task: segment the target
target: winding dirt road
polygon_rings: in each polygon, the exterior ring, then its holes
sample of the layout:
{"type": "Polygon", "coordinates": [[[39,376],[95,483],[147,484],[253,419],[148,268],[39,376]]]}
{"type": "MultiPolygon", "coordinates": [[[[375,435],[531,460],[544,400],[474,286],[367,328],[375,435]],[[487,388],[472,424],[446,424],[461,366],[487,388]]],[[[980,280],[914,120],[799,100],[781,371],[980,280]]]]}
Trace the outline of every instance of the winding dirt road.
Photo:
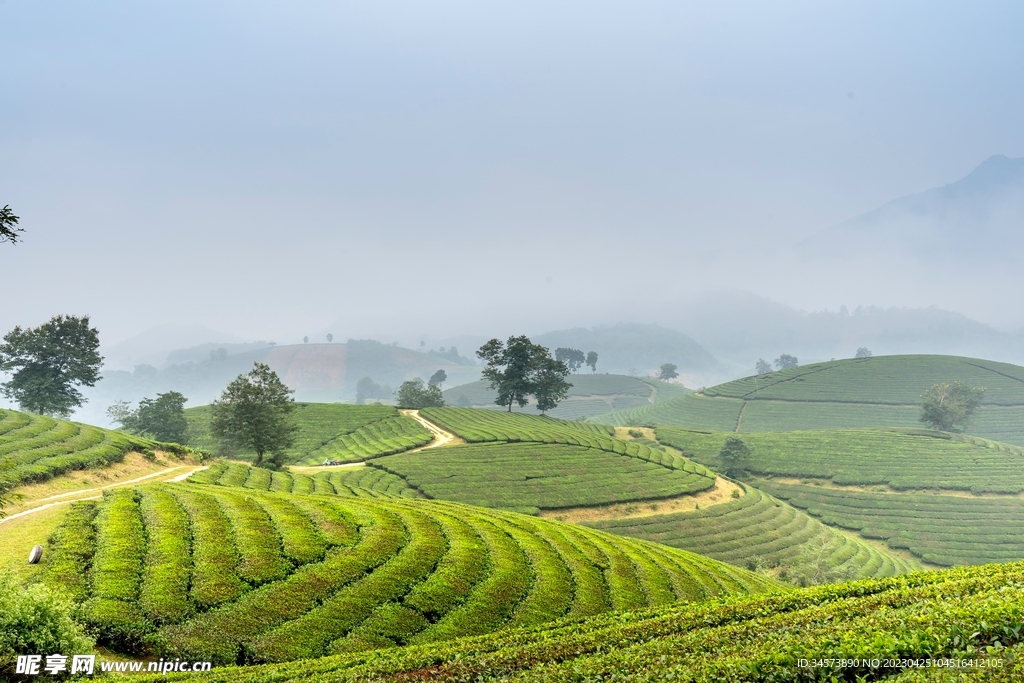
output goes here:
{"type": "Polygon", "coordinates": [[[173,482],[178,482],[182,481],[198,471],[206,469],[206,466],[189,466],[185,465],[169,468],[129,480],[115,482],[102,486],[79,490],[38,499],[28,502],[34,507],[0,518],[1,524],[57,506],[81,500],[93,500],[101,498],[103,490],[117,487],[128,486],[148,480],[158,479],[176,473],[172,478],[161,480],[173,482]]]}
{"type": "Polygon", "coordinates": [[[449,445],[464,443],[466,442],[454,434],[443,429],[420,415],[418,410],[400,410],[402,414],[415,420],[436,436],[433,441],[425,446],[405,452],[413,452],[449,445]]]}

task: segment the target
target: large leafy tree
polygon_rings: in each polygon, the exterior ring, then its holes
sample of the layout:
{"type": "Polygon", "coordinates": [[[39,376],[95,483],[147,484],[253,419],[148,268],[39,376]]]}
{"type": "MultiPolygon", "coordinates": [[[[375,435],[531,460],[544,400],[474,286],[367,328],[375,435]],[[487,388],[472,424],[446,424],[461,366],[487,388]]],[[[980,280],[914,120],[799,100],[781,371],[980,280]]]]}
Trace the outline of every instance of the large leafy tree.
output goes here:
{"type": "Polygon", "coordinates": [[[678,378],[677,365],[670,363],[661,365],[658,379],[665,381],[678,378]]]}
{"type": "Polygon", "coordinates": [[[23,229],[18,227],[19,217],[15,215],[7,204],[0,211],[0,243],[6,242],[17,243],[19,237],[19,233],[23,232],[23,229]]]}
{"type": "Polygon", "coordinates": [[[526,336],[511,337],[504,343],[497,339],[490,340],[477,351],[477,356],[487,364],[481,375],[497,393],[495,403],[512,410],[513,405],[525,406],[532,394],[538,401],[538,408],[543,412],[554,408],[560,400],[564,399],[571,385],[564,381],[570,371],[565,363],[551,356],[547,348],[533,343],[526,336]]]}
{"type": "Polygon", "coordinates": [[[564,380],[569,371],[565,363],[550,356],[544,347],[539,347],[538,351],[534,356],[532,371],[533,394],[536,399],[538,409],[542,414],[556,407],[558,403],[566,398],[572,385],[564,380]]]}
{"type": "Polygon", "coordinates": [[[293,445],[296,428],[292,416],[295,407],[292,392],[266,364],[256,362],[250,372],[239,376],[229,383],[219,399],[213,403],[211,432],[226,445],[243,449],[250,449],[256,453],[256,465],[262,464],[266,454],[271,454],[273,465],[280,466],[283,462],[284,450],[293,445]]]}
{"type": "Polygon", "coordinates": [[[439,385],[434,383],[425,384],[421,378],[404,382],[397,391],[397,403],[400,408],[406,408],[417,409],[431,407],[444,407],[445,402],[439,385]]]}
{"type": "Polygon", "coordinates": [[[143,398],[137,409],[132,410],[127,402],[119,402],[110,407],[107,412],[110,417],[124,428],[134,433],[146,435],[161,441],[182,443],[186,441],[188,424],[184,412],[184,408],[187,398],[179,392],[172,391],[158,395],[156,399],[143,398]]]}
{"type": "Polygon", "coordinates": [[[938,430],[951,431],[964,427],[981,402],[985,389],[971,387],[958,380],[950,383],[935,383],[922,396],[922,411],[920,420],[938,430]]]}
{"type": "Polygon", "coordinates": [[[86,401],[78,388],[84,386],[93,386],[100,378],[99,370],[103,360],[99,352],[98,330],[89,326],[89,316],[82,317],[58,315],[39,327],[27,329],[16,327],[4,337],[0,349],[0,371],[11,373],[11,378],[1,386],[5,396],[16,401],[24,410],[49,415],[66,416],[86,401]]]}
{"type": "Polygon", "coordinates": [[[797,357],[784,353],[774,360],[775,367],[781,370],[785,370],[794,368],[798,366],[798,361],[797,357]]]}
{"type": "Polygon", "coordinates": [[[598,353],[594,351],[587,352],[586,361],[586,365],[590,367],[593,373],[596,373],[596,366],[598,359],[598,353]]]}

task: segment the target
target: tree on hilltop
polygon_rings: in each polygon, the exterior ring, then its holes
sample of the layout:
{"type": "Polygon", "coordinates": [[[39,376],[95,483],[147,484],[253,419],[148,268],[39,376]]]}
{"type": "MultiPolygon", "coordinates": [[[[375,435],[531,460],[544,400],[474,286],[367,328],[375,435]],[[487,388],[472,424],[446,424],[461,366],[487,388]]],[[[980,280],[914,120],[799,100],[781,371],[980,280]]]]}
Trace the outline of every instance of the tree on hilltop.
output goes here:
{"type": "Polygon", "coordinates": [[[303,339],[303,343],[308,344],[309,340],[309,338],[308,336],[304,336],[303,339]]]}
{"type": "Polygon", "coordinates": [[[89,326],[89,316],[82,317],[57,315],[39,327],[27,329],[16,327],[3,338],[4,343],[0,345],[0,371],[12,373],[10,380],[1,385],[4,395],[17,402],[22,409],[40,414],[67,417],[75,408],[84,404],[85,400],[78,388],[84,386],[92,387],[100,378],[99,370],[103,359],[99,352],[98,330],[89,326]]]}
{"type": "Polygon", "coordinates": [[[19,233],[24,232],[24,229],[18,227],[19,217],[15,215],[7,204],[0,211],[0,243],[9,242],[16,244],[19,238],[19,233]]]}
{"type": "Polygon", "coordinates": [[[797,367],[798,365],[798,361],[797,357],[784,353],[774,360],[775,367],[781,370],[785,370],[797,367]]]}
{"type": "Polygon", "coordinates": [[[590,367],[593,373],[596,373],[596,366],[598,359],[598,355],[596,351],[591,351],[587,353],[586,360],[586,365],[590,367]]]}
{"type": "Polygon", "coordinates": [[[758,375],[762,375],[771,373],[772,369],[770,364],[762,358],[758,360],[755,366],[756,372],[758,375]]]}
{"type": "Polygon", "coordinates": [[[439,369],[428,379],[428,384],[432,386],[439,386],[443,384],[447,379],[447,375],[444,369],[439,369]]]}
{"type": "Polygon", "coordinates": [[[482,345],[476,354],[487,364],[481,376],[488,380],[491,388],[497,391],[495,404],[507,407],[510,413],[515,403],[522,407],[527,404],[531,395],[537,397],[539,409],[544,412],[553,408],[566,396],[571,384],[564,381],[570,370],[563,361],[553,358],[547,348],[533,343],[525,335],[517,337],[510,337],[505,344],[495,338],[482,345]]]}
{"type": "Polygon", "coordinates": [[[920,421],[930,425],[936,430],[945,431],[956,431],[957,426],[964,427],[980,404],[986,389],[971,387],[958,380],[951,383],[935,383],[922,396],[922,410],[920,421]]]}
{"type": "Polygon", "coordinates": [[[398,408],[418,409],[430,407],[444,407],[445,403],[440,387],[436,384],[425,384],[421,378],[403,382],[396,394],[398,408]]]}
{"type": "Polygon", "coordinates": [[[328,333],[326,336],[328,342],[331,343],[333,342],[333,335],[332,333],[328,333]]]}
{"type": "Polygon", "coordinates": [[[678,377],[677,366],[671,363],[668,363],[661,365],[658,379],[665,381],[667,381],[678,377]]]}
{"type": "Polygon", "coordinates": [[[266,364],[257,362],[249,373],[240,375],[227,385],[219,400],[212,402],[211,432],[226,445],[254,450],[256,454],[255,465],[262,465],[265,455],[270,453],[272,465],[279,467],[283,464],[284,450],[293,444],[297,428],[291,416],[295,408],[292,392],[266,364]]]}
{"type": "Polygon", "coordinates": [[[859,347],[856,351],[855,358],[859,359],[864,358],[871,358],[873,355],[872,351],[866,347],[859,347]]]}
{"type": "Polygon", "coordinates": [[[140,401],[138,408],[133,410],[128,402],[120,401],[108,408],[107,413],[109,417],[130,432],[166,442],[183,443],[187,440],[187,421],[183,411],[187,398],[179,392],[171,391],[163,394],[158,393],[156,399],[145,398],[140,401]]]}
{"type": "Polygon", "coordinates": [[[570,348],[560,347],[555,350],[555,359],[564,363],[568,367],[571,372],[575,373],[586,362],[586,356],[581,350],[570,348]]]}

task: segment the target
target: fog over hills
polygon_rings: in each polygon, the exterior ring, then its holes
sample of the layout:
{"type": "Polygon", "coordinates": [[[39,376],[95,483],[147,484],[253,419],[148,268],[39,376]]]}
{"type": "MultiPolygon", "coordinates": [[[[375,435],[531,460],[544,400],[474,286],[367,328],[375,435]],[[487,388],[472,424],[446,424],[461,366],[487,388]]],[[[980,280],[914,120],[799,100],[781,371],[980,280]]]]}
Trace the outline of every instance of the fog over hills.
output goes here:
{"type": "Polygon", "coordinates": [[[896,199],[876,209],[846,221],[806,240],[803,246],[809,254],[840,259],[858,258],[894,250],[905,257],[917,260],[962,261],[967,257],[973,263],[1010,262],[1024,253],[1024,158],[1011,159],[1003,155],[993,155],[960,180],[938,188],[896,199]]]}

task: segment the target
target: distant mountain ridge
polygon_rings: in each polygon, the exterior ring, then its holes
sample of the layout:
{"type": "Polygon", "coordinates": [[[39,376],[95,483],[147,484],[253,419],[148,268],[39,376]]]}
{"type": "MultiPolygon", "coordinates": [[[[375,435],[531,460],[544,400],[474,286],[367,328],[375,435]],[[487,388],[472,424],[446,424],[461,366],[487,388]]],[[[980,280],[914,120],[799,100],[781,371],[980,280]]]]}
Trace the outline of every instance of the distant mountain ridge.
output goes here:
{"type": "Polygon", "coordinates": [[[816,257],[827,255],[840,259],[869,253],[880,254],[892,250],[922,259],[939,256],[947,259],[980,258],[999,261],[1017,257],[1024,252],[1024,158],[1009,158],[1004,155],[993,155],[963,178],[944,186],[893,200],[878,208],[827,229],[803,242],[800,246],[806,255],[816,257]]]}

